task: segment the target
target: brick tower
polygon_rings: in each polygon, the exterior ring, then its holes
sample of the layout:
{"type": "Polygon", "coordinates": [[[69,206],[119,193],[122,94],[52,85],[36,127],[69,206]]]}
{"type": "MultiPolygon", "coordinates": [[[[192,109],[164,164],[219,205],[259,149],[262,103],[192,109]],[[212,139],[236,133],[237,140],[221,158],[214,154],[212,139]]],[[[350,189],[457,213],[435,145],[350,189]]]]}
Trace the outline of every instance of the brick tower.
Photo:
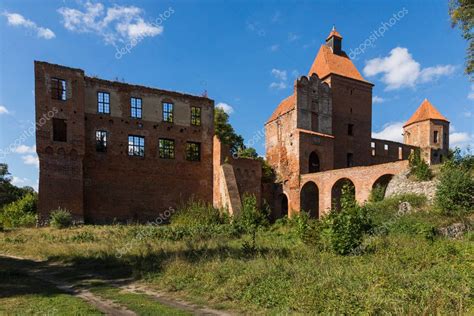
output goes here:
{"type": "Polygon", "coordinates": [[[449,143],[449,121],[426,99],[425,99],[409,120],[404,125],[404,143],[410,145],[420,147],[422,156],[429,164],[436,164],[442,162],[444,158],[448,155],[449,143]]]}

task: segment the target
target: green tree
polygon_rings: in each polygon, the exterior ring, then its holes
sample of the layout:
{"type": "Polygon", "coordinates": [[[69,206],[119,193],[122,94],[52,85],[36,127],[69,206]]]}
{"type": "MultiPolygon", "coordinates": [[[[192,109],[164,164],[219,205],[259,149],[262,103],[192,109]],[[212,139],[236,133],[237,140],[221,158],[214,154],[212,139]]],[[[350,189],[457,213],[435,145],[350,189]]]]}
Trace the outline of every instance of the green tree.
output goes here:
{"type": "Polygon", "coordinates": [[[472,79],[474,71],[474,42],[473,40],[474,36],[473,32],[474,20],[474,3],[470,0],[450,0],[449,7],[449,12],[452,24],[452,27],[458,27],[462,31],[462,35],[468,42],[465,71],[470,77],[472,79]]]}
{"type": "Polygon", "coordinates": [[[11,175],[8,169],[8,165],[4,163],[0,163],[0,208],[21,198],[28,193],[32,193],[34,192],[33,188],[29,187],[25,187],[21,188],[17,187],[11,183],[11,175]]]}
{"type": "Polygon", "coordinates": [[[456,148],[456,150],[450,159],[443,164],[435,197],[435,205],[438,210],[447,215],[461,215],[474,211],[474,179],[473,174],[474,170],[472,162],[473,160],[473,156],[468,154],[463,157],[460,154],[460,150],[456,148]]]}
{"type": "Polygon", "coordinates": [[[237,134],[232,126],[229,122],[229,116],[223,109],[219,108],[215,108],[214,123],[215,133],[221,142],[226,145],[230,146],[230,150],[233,155],[238,153],[239,150],[245,148],[244,144],[244,140],[242,136],[237,134]]]}

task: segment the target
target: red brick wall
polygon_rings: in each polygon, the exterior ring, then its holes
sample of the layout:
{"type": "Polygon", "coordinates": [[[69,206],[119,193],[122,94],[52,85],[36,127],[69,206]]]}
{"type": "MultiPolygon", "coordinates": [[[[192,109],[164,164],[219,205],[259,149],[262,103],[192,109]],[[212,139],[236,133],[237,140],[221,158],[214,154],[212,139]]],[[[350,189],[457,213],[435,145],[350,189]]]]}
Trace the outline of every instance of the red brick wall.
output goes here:
{"type": "Polygon", "coordinates": [[[407,160],[412,150],[416,149],[418,147],[396,142],[386,140],[376,139],[372,139],[372,143],[376,146],[370,148],[374,150],[375,155],[373,155],[371,150],[371,155],[372,164],[379,164],[398,161],[399,160],[407,160]],[[386,149],[388,145],[388,151],[386,149]]]}
{"type": "Polygon", "coordinates": [[[65,117],[68,121],[68,143],[53,142],[51,136],[52,127],[49,123],[37,131],[37,145],[40,162],[39,209],[44,215],[58,206],[65,207],[90,222],[109,222],[113,220],[152,220],[170,207],[175,207],[193,197],[211,203],[213,183],[213,101],[207,98],[196,97],[179,93],[85,77],[82,71],[44,63],[36,63],[36,108],[37,118],[54,104],[60,108],[55,117],[65,117]],[[48,78],[53,75],[67,79],[72,88],[71,99],[65,102],[51,100],[47,87],[48,78]],[[145,136],[145,157],[128,156],[128,135],[145,136]],[[158,157],[158,138],[175,139],[175,159],[162,159],[158,157]],[[193,162],[185,160],[185,146],[187,141],[201,142],[201,161],[193,162]],[[111,111],[109,115],[97,113],[97,91],[109,92],[111,111]],[[162,122],[161,101],[173,102],[175,106],[175,123],[162,122]],[[143,119],[130,118],[130,96],[142,98],[143,105],[143,119]],[[95,132],[100,129],[108,132],[106,153],[96,152],[95,132]],[[202,125],[198,127],[190,125],[190,106],[202,107],[202,125]],[[53,154],[46,154],[46,148],[52,148],[53,154]],[[56,154],[63,147],[66,155],[56,154]]]}
{"type": "Polygon", "coordinates": [[[332,92],[333,122],[333,131],[332,135],[335,137],[334,150],[334,168],[341,168],[347,167],[347,153],[353,153],[354,166],[362,166],[371,164],[370,148],[372,119],[372,85],[354,80],[335,75],[331,75],[329,81],[332,92]],[[348,135],[348,124],[353,124],[353,136],[348,135]]]}
{"type": "Polygon", "coordinates": [[[39,199],[38,208],[41,219],[46,219],[50,211],[60,207],[70,210],[76,219],[83,220],[83,196],[83,159],[85,151],[84,137],[85,133],[84,114],[84,74],[82,70],[63,67],[35,61],[35,101],[37,130],[36,131],[36,142],[40,165],[39,182],[39,199]],[[65,80],[67,88],[67,97],[66,101],[51,99],[51,81],[53,77],[65,80]],[[67,142],[59,142],[53,141],[52,124],[54,118],[65,119],[67,126],[67,142]]]}

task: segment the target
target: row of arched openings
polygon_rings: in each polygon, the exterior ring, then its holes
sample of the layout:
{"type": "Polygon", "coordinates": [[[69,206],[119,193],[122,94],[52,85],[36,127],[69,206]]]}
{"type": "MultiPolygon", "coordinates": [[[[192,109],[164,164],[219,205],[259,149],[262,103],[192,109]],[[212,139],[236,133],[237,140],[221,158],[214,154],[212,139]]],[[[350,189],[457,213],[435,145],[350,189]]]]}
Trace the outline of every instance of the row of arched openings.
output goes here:
{"type": "MultiPolygon", "coordinates": [[[[309,181],[302,186],[300,193],[300,202],[301,210],[308,213],[311,218],[320,218],[319,201],[319,188],[313,181],[309,181]]],[[[347,190],[349,198],[355,199],[355,185],[349,178],[342,178],[335,182],[331,190],[331,195],[332,207],[338,211],[341,207],[341,198],[344,190],[347,190]]],[[[280,211],[280,217],[288,216],[288,197],[283,193],[279,195],[278,203],[278,207],[280,211]]],[[[384,194],[389,182],[392,179],[393,175],[387,174],[380,177],[373,183],[372,188],[381,187],[384,194]]]]}

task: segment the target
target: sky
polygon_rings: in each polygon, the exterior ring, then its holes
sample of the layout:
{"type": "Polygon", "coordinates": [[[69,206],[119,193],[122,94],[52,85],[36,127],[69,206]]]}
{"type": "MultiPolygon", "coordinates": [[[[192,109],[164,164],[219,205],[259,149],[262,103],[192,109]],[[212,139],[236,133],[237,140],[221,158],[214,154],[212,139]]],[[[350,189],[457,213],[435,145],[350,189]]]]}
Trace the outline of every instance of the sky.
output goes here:
{"type": "Polygon", "coordinates": [[[320,47],[334,25],[343,37],[342,46],[366,80],[373,82],[373,137],[402,141],[401,127],[426,97],[451,121],[450,145],[465,148],[474,143],[474,87],[464,73],[466,43],[459,30],[450,26],[447,1],[237,1],[94,1],[72,0],[55,1],[43,0],[1,0],[0,6],[0,162],[7,162],[15,185],[38,187],[38,159],[35,152],[34,121],[34,59],[84,69],[87,75],[198,95],[205,93],[229,114],[234,127],[260,154],[265,155],[263,125],[281,100],[292,94],[294,79],[307,74],[320,47]]]}

